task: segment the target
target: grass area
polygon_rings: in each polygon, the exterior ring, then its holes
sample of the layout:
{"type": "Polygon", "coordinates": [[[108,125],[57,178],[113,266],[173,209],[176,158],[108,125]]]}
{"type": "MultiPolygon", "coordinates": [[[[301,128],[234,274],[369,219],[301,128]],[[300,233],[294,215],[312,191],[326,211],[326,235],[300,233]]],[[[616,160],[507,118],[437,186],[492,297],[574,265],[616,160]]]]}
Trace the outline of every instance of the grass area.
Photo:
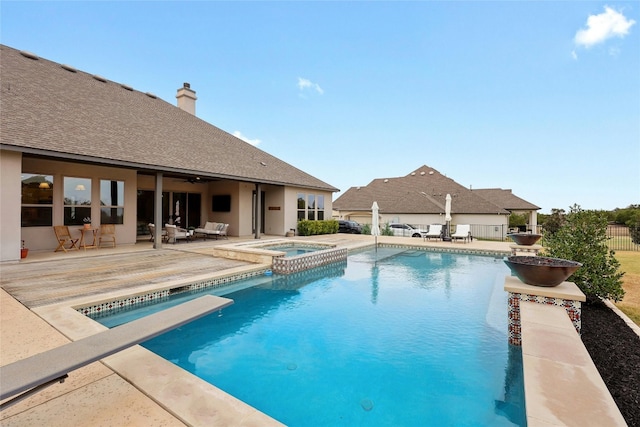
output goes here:
{"type": "Polygon", "coordinates": [[[640,325],[640,251],[616,251],[615,256],[620,263],[620,270],[625,272],[623,279],[623,287],[625,291],[625,295],[622,301],[616,303],[616,306],[628,316],[636,324],[640,325]]]}

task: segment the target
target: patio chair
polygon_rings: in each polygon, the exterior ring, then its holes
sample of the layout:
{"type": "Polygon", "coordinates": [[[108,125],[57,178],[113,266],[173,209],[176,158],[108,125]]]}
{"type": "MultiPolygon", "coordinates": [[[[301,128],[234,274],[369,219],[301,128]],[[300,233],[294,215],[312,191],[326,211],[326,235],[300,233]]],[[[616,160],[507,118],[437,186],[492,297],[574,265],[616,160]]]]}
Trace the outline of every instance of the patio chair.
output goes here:
{"type": "Polygon", "coordinates": [[[115,224],[101,224],[99,234],[98,247],[102,247],[101,246],[103,242],[112,244],[114,248],[116,247],[115,224]]]}
{"type": "Polygon", "coordinates": [[[165,228],[167,235],[167,242],[175,244],[177,240],[183,239],[189,241],[191,237],[192,233],[188,230],[169,224],[165,224],[165,228]]]}
{"type": "MultiPolygon", "coordinates": [[[[149,231],[151,236],[150,239],[150,241],[154,242],[155,230],[155,226],[153,223],[149,223],[148,226],[149,231]]],[[[162,242],[166,242],[167,238],[167,233],[165,229],[164,228],[161,232],[162,242]]]]}
{"type": "Polygon", "coordinates": [[[54,252],[61,250],[65,252],[72,249],[79,250],[79,247],[76,245],[80,238],[72,238],[69,230],[68,226],[61,225],[59,226],[53,226],[54,232],[58,241],[58,245],[54,252]],[[65,247],[68,243],[69,247],[65,247]]]}
{"type": "Polygon", "coordinates": [[[430,224],[429,227],[428,232],[424,233],[423,232],[423,236],[424,240],[432,238],[434,238],[438,239],[442,238],[443,226],[440,224],[430,224]]]}
{"type": "Polygon", "coordinates": [[[460,239],[464,242],[466,242],[472,240],[472,238],[470,230],[470,225],[468,224],[460,224],[462,225],[457,225],[456,230],[451,236],[452,240],[455,241],[456,239],[460,239]]]}

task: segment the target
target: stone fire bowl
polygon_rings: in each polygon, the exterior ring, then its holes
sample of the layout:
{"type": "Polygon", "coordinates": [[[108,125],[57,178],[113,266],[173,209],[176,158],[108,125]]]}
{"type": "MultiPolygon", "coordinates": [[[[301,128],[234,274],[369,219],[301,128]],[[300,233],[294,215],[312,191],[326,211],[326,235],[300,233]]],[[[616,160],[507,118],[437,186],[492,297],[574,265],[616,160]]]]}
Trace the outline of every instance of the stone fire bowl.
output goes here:
{"type": "Polygon", "coordinates": [[[577,262],[563,259],[537,256],[510,256],[503,260],[513,273],[523,282],[530,285],[546,287],[553,287],[560,284],[571,276],[582,264],[577,262]]]}
{"type": "Polygon", "coordinates": [[[529,246],[535,244],[542,236],[541,234],[523,233],[512,233],[507,235],[517,244],[522,245],[529,246]]]}

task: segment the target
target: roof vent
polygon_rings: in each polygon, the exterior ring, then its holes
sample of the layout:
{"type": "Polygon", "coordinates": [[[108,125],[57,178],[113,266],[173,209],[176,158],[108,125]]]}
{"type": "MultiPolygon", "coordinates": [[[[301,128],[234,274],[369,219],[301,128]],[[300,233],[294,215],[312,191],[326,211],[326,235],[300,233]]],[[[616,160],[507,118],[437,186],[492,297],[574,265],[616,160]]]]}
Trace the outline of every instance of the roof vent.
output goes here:
{"type": "Polygon", "coordinates": [[[145,94],[150,97],[154,99],[158,98],[157,97],[156,95],[150,92],[146,92],[145,94]]]}
{"type": "Polygon", "coordinates": [[[387,179],[386,179],[382,182],[387,183],[390,181],[387,179]]]}
{"type": "Polygon", "coordinates": [[[266,163],[262,161],[259,163],[263,166],[266,166],[266,163]]]}
{"type": "Polygon", "coordinates": [[[38,56],[31,52],[22,50],[21,52],[20,50],[20,54],[27,58],[35,60],[38,60],[39,58],[38,56]]]}
{"type": "Polygon", "coordinates": [[[413,172],[412,171],[411,176],[415,176],[416,174],[417,173],[413,172]]]}
{"type": "Polygon", "coordinates": [[[429,175],[433,175],[434,173],[434,171],[429,171],[429,175]]]}
{"type": "Polygon", "coordinates": [[[425,174],[425,172],[423,171],[419,173],[421,174],[419,175],[424,176],[425,174]]]}
{"type": "Polygon", "coordinates": [[[66,70],[71,72],[76,73],[77,71],[77,69],[69,65],[63,64],[61,64],[61,67],[66,70]]]}
{"type": "Polygon", "coordinates": [[[133,91],[133,87],[130,86],[125,84],[121,84],[121,87],[127,90],[132,91],[133,91]]]}
{"type": "Polygon", "coordinates": [[[106,78],[103,77],[99,75],[95,74],[91,76],[93,77],[93,78],[101,82],[105,82],[107,81],[106,78]]]}

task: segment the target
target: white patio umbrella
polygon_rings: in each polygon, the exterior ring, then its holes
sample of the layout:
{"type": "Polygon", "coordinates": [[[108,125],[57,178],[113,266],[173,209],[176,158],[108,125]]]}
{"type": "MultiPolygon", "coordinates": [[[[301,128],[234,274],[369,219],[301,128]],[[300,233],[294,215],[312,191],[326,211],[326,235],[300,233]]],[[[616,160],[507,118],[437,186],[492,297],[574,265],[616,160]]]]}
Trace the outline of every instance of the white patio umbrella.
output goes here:
{"type": "Polygon", "coordinates": [[[378,205],[376,201],[374,201],[371,208],[372,210],[372,217],[371,234],[375,236],[375,242],[376,252],[377,250],[377,236],[380,235],[379,222],[379,215],[378,213],[379,209],[378,205]]]}
{"type": "Polygon", "coordinates": [[[449,241],[451,240],[450,233],[450,222],[452,218],[451,217],[451,199],[452,199],[450,194],[446,194],[445,211],[445,221],[446,223],[443,237],[443,241],[449,241]]]}
{"type": "Polygon", "coordinates": [[[445,221],[449,222],[452,218],[451,217],[451,198],[450,194],[447,194],[446,196],[445,211],[445,221]]]}

